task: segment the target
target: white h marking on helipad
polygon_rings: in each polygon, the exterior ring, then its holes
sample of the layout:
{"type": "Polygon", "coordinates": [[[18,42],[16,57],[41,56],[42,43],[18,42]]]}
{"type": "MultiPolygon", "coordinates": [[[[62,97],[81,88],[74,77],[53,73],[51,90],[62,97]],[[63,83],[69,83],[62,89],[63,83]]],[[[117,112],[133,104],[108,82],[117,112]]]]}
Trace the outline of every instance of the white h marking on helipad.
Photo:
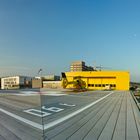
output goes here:
{"type": "MultiPolygon", "coordinates": [[[[44,128],[45,130],[50,128],[68,119],[69,119],[74,116],[80,113],[94,105],[99,102],[106,98],[112,94],[114,93],[112,92],[107,95],[97,100],[82,108],[66,116],[52,122],[44,125],[44,128]]],[[[18,120],[34,127],[42,130],[43,129],[42,125],[39,124],[31,121],[19,116],[5,110],[1,108],[0,107],[0,111],[18,120]]]]}

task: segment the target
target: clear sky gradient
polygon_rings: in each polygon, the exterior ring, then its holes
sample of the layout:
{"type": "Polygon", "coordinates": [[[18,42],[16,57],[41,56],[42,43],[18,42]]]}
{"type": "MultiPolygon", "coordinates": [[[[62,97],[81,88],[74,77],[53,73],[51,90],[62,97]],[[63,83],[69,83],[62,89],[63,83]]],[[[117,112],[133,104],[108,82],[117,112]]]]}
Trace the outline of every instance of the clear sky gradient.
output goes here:
{"type": "Polygon", "coordinates": [[[130,71],[132,81],[140,82],[140,0],[0,0],[0,76],[17,74],[28,75],[36,75],[38,70],[41,68],[43,69],[43,74],[59,74],[63,71],[69,71],[70,62],[77,60],[81,60],[85,61],[87,65],[93,65],[107,67],[112,70],[126,70],[130,71]]]}

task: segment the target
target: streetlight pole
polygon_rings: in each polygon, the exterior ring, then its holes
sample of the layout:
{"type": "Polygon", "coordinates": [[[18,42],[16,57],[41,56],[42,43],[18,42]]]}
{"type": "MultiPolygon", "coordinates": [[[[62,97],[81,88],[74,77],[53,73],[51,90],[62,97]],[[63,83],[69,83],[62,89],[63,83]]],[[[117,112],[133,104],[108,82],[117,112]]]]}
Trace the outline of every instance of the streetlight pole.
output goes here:
{"type": "MultiPolygon", "coordinates": [[[[41,115],[42,129],[42,136],[43,140],[45,140],[45,134],[44,125],[43,114],[42,105],[43,107],[42,98],[41,91],[39,91],[40,97],[40,105],[41,115]]],[[[40,69],[39,68],[38,75],[38,77],[40,73],[41,87],[42,85],[42,71],[44,70],[40,69]]]]}

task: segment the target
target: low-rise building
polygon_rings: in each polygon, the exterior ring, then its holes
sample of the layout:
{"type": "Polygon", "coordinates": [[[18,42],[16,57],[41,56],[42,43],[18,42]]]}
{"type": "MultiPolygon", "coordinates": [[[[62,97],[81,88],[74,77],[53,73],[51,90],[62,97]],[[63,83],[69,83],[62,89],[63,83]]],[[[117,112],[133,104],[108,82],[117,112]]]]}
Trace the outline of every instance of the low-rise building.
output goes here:
{"type": "Polygon", "coordinates": [[[34,78],[32,80],[32,88],[42,88],[43,84],[42,86],[42,79],[38,77],[34,78]]]}
{"type": "Polygon", "coordinates": [[[85,88],[91,90],[103,90],[107,89],[120,90],[129,90],[130,77],[130,73],[127,71],[89,71],[83,71],[79,72],[66,72],[66,78],[68,79],[62,78],[62,85],[65,87],[64,85],[66,84],[67,85],[66,88],[75,88],[75,83],[80,84],[79,81],[83,81],[85,88]]]}
{"type": "Polygon", "coordinates": [[[7,77],[1,78],[1,89],[13,89],[26,88],[30,88],[32,83],[31,80],[33,79],[31,77],[23,76],[10,76],[12,77],[7,77]]]}
{"type": "Polygon", "coordinates": [[[45,75],[47,76],[43,76],[42,79],[44,81],[60,81],[60,76],[54,75],[45,75]]]}
{"type": "Polygon", "coordinates": [[[60,76],[54,75],[46,75],[48,76],[36,77],[32,80],[32,88],[60,88],[61,86],[60,76]]]}
{"type": "Polygon", "coordinates": [[[58,88],[62,88],[62,86],[61,81],[43,81],[43,88],[50,88],[54,89],[58,88]]]}

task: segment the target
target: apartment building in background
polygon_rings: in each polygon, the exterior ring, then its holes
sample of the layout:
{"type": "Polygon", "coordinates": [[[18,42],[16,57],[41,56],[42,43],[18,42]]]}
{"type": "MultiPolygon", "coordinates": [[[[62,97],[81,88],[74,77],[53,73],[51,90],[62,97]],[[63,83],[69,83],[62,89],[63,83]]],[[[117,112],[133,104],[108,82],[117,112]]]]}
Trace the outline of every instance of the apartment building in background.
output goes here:
{"type": "Polygon", "coordinates": [[[94,70],[93,67],[89,66],[86,66],[84,61],[74,61],[76,62],[72,62],[70,66],[70,70],[71,72],[78,71],[93,71],[94,70]]]}

